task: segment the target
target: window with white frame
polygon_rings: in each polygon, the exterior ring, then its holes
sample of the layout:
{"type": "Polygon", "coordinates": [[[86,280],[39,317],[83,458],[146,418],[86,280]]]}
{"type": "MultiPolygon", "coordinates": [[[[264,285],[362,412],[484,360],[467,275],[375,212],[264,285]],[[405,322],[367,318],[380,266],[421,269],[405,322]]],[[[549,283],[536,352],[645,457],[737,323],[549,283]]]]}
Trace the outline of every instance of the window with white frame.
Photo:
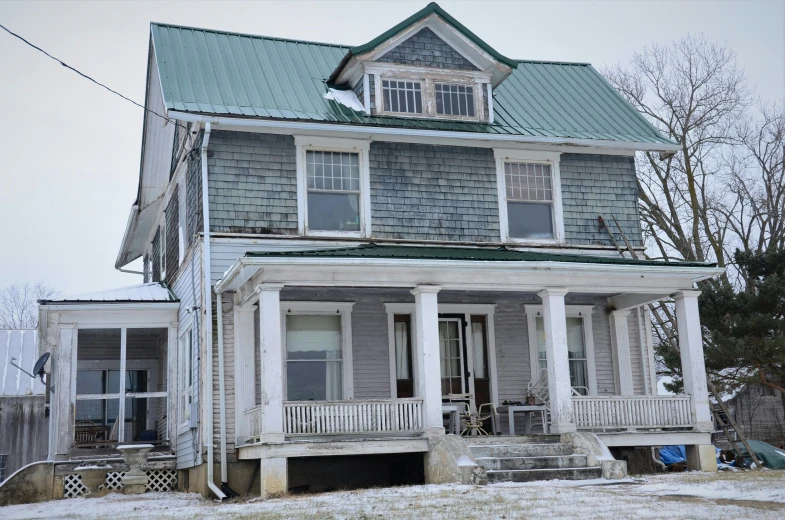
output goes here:
{"type": "Polygon", "coordinates": [[[472,86],[467,85],[443,83],[434,83],[434,89],[435,105],[437,115],[443,115],[473,117],[475,116],[474,95],[474,90],[472,86]]]}
{"type": "Polygon", "coordinates": [[[286,349],[285,366],[286,388],[286,401],[313,401],[350,399],[352,393],[350,315],[351,304],[339,304],[300,302],[282,303],[286,349]]]}
{"type": "MultiPolygon", "coordinates": [[[[592,306],[566,306],[567,352],[568,356],[571,386],[575,392],[581,395],[597,395],[596,378],[596,369],[594,359],[592,316],[592,306]]],[[[541,306],[525,305],[529,330],[529,340],[532,368],[532,380],[547,372],[546,335],[541,306]]]]}
{"type": "Polygon", "coordinates": [[[298,227],[301,234],[321,236],[340,236],[363,237],[370,233],[370,186],[368,164],[369,141],[359,140],[296,136],[298,179],[298,227]]]}
{"type": "Polygon", "coordinates": [[[537,242],[561,242],[563,235],[563,223],[558,165],[558,154],[538,152],[508,151],[496,150],[497,160],[497,179],[499,190],[500,227],[502,232],[502,241],[537,242]]]}
{"type": "Polygon", "coordinates": [[[382,83],[383,106],[385,112],[393,113],[416,114],[423,114],[422,91],[422,85],[420,81],[414,81],[410,80],[402,81],[384,79],[382,83]]]}
{"type": "Polygon", "coordinates": [[[190,423],[191,404],[193,401],[193,345],[192,330],[189,330],[179,338],[179,352],[178,356],[179,360],[178,389],[178,403],[180,422],[180,426],[186,426],[190,423]]]}

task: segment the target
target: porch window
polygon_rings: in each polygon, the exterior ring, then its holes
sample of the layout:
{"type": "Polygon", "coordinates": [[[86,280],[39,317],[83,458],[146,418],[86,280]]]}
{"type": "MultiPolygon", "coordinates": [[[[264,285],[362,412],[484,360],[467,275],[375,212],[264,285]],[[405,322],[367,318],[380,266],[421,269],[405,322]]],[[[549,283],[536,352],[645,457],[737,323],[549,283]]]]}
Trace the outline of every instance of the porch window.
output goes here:
{"type": "Polygon", "coordinates": [[[343,354],[342,325],[341,315],[286,315],[286,360],[287,400],[294,401],[325,400],[343,400],[343,354]]]}
{"type": "Polygon", "coordinates": [[[192,368],[193,358],[193,348],[192,331],[190,330],[179,338],[179,355],[178,394],[180,425],[182,427],[187,427],[190,421],[191,407],[193,400],[193,372],[192,368]]]}
{"type": "Polygon", "coordinates": [[[308,212],[308,229],[326,231],[360,231],[360,187],[359,154],[338,152],[307,150],[306,157],[308,212]]]}
{"type": "MultiPolygon", "coordinates": [[[[584,335],[583,319],[579,317],[567,317],[567,340],[571,385],[574,390],[582,395],[589,395],[588,358],[584,335]]],[[[543,318],[537,316],[536,321],[537,351],[538,355],[538,366],[540,370],[547,368],[544,322],[543,318]]]]}
{"type": "Polygon", "coordinates": [[[473,371],[475,394],[475,399],[478,404],[487,403],[491,402],[490,384],[490,376],[488,356],[488,336],[487,331],[486,316],[482,315],[473,315],[471,318],[471,327],[473,354],[473,371]]]}
{"type": "Polygon", "coordinates": [[[160,279],[161,281],[165,280],[166,276],[166,262],[167,240],[166,212],[164,212],[162,218],[162,224],[160,227],[161,231],[160,238],[159,251],[160,279]]]}
{"type": "Polygon", "coordinates": [[[397,398],[407,398],[414,397],[414,381],[412,363],[411,332],[410,328],[411,320],[410,315],[394,315],[394,322],[395,365],[397,398]]]}

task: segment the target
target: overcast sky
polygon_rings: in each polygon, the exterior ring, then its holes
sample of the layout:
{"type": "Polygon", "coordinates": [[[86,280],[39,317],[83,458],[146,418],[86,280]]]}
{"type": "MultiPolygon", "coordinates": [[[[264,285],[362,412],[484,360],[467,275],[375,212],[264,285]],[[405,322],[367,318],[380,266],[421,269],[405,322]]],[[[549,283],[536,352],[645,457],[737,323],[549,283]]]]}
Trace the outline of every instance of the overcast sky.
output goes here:
{"type": "MultiPolygon", "coordinates": [[[[12,282],[43,279],[66,295],[139,283],[142,277],[117,272],[113,267],[138,182],[143,110],[97,87],[0,30],[0,288],[12,282]]],[[[728,42],[763,99],[782,99],[785,95],[785,12],[783,0],[723,2],[696,1],[556,2],[478,2],[441,0],[440,5],[501,53],[512,58],[590,62],[599,67],[629,60],[633,52],[653,43],[667,44],[688,33],[704,33],[711,39],[728,42]]],[[[0,23],[78,69],[141,103],[144,99],[150,21],[154,21],[257,34],[354,45],[368,41],[426,5],[427,1],[411,2],[397,0],[373,2],[116,2],[0,2],[0,23]]]]}

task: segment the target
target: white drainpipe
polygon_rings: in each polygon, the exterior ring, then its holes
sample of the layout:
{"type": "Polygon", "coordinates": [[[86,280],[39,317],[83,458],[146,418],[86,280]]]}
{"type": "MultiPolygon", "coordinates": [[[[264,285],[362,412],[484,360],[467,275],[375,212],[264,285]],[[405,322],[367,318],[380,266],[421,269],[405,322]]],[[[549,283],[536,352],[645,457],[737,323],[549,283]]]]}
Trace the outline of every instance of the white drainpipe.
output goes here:
{"type": "Polygon", "coordinates": [[[204,245],[203,250],[204,290],[204,301],[205,317],[203,321],[205,326],[206,352],[205,417],[205,444],[207,448],[207,485],[219,499],[223,500],[226,496],[214,482],[213,417],[213,378],[212,333],[212,301],[210,249],[209,215],[207,151],[211,129],[211,122],[206,122],[201,151],[201,165],[204,245]]]}
{"type": "Polygon", "coordinates": [[[227,457],[226,440],[226,413],[225,390],[224,357],[223,311],[222,310],[222,293],[216,293],[217,305],[218,341],[219,386],[219,410],[221,453],[220,451],[221,478],[222,486],[228,486],[227,457]]]}

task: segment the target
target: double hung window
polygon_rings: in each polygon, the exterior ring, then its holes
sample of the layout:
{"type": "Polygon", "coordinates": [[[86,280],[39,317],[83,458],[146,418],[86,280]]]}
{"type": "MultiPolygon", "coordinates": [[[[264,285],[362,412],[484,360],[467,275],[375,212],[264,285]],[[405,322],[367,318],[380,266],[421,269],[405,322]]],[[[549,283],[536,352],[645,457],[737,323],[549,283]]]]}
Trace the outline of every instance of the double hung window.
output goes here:
{"type": "Polygon", "coordinates": [[[551,153],[495,149],[497,160],[497,180],[499,191],[500,226],[502,233],[502,241],[551,243],[563,241],[563,222],[558,164],[560,155],[551,153]]]}
{"type": "Polygon", "coordinates": [[[436,113],[442,115],[475,117],[474,94],[474,90],[472,86],[442,83],[434,83],[434,90],[436,113]]]}

